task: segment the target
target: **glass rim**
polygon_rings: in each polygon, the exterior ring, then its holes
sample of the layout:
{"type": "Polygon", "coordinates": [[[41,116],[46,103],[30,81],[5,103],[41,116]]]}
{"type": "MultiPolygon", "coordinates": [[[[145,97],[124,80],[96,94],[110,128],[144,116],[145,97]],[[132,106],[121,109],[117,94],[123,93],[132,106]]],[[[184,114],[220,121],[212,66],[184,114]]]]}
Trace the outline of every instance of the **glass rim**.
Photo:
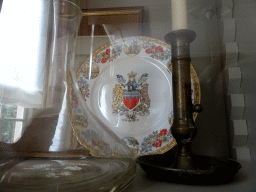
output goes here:
{"type": "Polygon", "coordinates": [[[53,0],[54,3],[59,3],[64,2],[68,3],[72,5],[78,9],[80,15],[82,16],[82,11],[80,7],[75,3],[68,0],[53,0]]]}

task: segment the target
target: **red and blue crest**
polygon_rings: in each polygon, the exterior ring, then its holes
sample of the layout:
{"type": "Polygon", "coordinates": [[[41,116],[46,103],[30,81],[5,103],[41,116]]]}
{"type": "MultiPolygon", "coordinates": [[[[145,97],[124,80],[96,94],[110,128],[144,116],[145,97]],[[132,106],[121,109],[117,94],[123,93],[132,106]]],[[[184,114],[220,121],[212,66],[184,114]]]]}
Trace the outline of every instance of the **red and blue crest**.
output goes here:
{"type": "Polygon", "coordinates": [[[136,78],[137,73],[132,72],[128,74],[129,79],[127,82],[124,77],[120,74],[116,75],[118,83],[113,90],[113,103],[112,107],[113,111],[113,115],[117,115],[121,116],[124,115],[126,116],[126,120],[130,122],[138,120],[137,117],[138,115],[142,116],[149,115],[150,101],[148,93],[148,84],[146,82],[148,78],[148,74],[146,73],[142,74],[140,78],[139,78],[137,82],[135,76],[136,78]]]}

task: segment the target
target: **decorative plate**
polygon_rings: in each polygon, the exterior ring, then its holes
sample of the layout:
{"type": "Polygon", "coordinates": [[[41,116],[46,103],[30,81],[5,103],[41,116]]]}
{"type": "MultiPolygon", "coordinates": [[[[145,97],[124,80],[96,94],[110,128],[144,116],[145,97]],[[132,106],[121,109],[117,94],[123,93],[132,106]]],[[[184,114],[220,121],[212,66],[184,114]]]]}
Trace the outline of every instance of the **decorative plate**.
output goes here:
{"type": "MultiPolygon", "coordinates": [[[[86,104],[91,111],[107,126],[128,145],[136,156],[141,155],[150,154],[163,153],[172,148],[176,143],[170,132],[170,127],[172,123],[173,117],[172,74],[171,65],[171,47],[163,41],[147,37],[131,37],[129,38],[121,39],[105,45],[101,47],[82,63],[76,74],[77,79],[80,90],[86,104]]],[[[199,80],[193,67],[191,64],[192,87],[191,91],[193,103],[200,104],[200,93],[199,80]]],[[[81,144],[86,143],[82,135],[78,136],[81,144]]]]}

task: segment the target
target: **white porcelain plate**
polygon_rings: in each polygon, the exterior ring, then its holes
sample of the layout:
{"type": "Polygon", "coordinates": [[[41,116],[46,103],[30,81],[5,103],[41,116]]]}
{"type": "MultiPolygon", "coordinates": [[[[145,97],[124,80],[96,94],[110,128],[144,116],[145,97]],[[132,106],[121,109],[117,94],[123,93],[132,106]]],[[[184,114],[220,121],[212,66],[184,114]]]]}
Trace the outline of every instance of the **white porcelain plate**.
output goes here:
{"type": "MultiPolygon", "coordinates": [[[[160,40],[147,37],[130,37],[132,38],[121,39],[105,45],[94,52],[91,58],[87,58],[78,70],[76,75],[79,87],[82,95],[87,105],[93,113],[131,148],[136,156],[145,154],[162,153],[170,149],[176,144],[171,134],[170,129],[173,117],[172,75],[171,66],[171,53],[170,46],[164,42],[160,40]]],[[[191,92],[192,94],[193,103],[199,104],[200,100],[200,90],[198,78],[191,64],[192,88],[191,92]]]]}

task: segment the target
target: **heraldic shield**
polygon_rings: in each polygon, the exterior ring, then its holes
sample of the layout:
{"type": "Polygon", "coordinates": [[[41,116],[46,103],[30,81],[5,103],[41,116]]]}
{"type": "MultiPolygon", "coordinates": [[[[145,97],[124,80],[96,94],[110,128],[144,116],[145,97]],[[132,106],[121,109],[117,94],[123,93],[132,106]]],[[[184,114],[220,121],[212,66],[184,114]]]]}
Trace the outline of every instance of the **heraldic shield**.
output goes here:
{"type": "Polygon", "coordinates": [[[119,84],[116,84],[114,89],[113,90],[113,104],[112,106],[114,115],[121,115],[119,116],[125,115],[126,119],[134,121],[137,117],[137,115],[142,116],[148,116],[150,112],[149,110],[150,106],[150,100],[148,94],[148,85],[146,82],[148,78],[148,74],[146,73],[142,74],[140,78],[139,78],[137,83],[135,78],[137,74],[132,71],[132,72],[127,74],[129,78],[128,82],[126,82],[125,78],[121,75],[119,74],[115,76],[117,76],[117,80],[119,84]]]}
{"type": "Polygon", "coordinates": [[[139,101],[139,90],[134,90],[136,91],[124,91],[124,97],[123,95],[124,100],[124,102],[123,100],[125,106],[129,109],[132,109],[138,105],[139,101]]]}

